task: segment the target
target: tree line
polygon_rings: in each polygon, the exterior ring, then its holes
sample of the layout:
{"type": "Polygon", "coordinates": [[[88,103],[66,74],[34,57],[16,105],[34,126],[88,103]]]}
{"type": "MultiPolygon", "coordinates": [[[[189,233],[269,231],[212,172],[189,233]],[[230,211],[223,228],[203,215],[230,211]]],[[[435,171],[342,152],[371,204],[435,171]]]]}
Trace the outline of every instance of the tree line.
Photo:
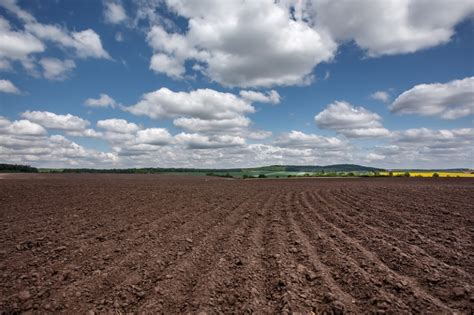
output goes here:
{"type": "Polygon", "coordinates": [[[20,172],[33,173],[37,173],[38,171],[38,169],[34,167],[32,167],[28,165],[12,164],[6,164],[0,163],[0,172],[20,172]]]}

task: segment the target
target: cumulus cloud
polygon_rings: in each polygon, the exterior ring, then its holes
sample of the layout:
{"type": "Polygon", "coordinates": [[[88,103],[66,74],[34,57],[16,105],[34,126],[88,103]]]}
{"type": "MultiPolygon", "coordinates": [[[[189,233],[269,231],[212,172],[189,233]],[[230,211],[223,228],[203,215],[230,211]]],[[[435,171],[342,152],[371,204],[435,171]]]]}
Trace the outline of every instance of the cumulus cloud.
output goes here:
{"type": "Polygon", "coordinates": [[[90,98],[89,98],[83,103],[87,106],[92,107],[109,107],[114,108],[117,104],[117,103],[113,98],[108,95],[104,93],[101,93],[98,99],[90,98]]]}
{"type": "Polygon", "coordinates": [[[239,93],[242,98],[247,100],[251,102],[255,102],[266,103],[276,104],[280,103],[280,96],[278,92],[274,90],[268,91],[265,93],[247,90],[243,90],[239,93]]]}
{"type": "Polygon", "coordinates": [[[134,123],[130,123],[123,119],[118,119],[112,118],[114,119],[99,120],[97,123],[97,127],[98,127],[107,131],[110,131],[116,133],[131,133],[135,132],[139,130],[139,126],[134,123]]]}
{"type": "Polygon", "coordinates": [[[25,27],[26,30],[40,39],[53,42],[54,43],[65,49],[72,49],[78,58],[101,58],[110,59],[109,54],[104,49],[100,40],[100,36],[91,29],[87,29],[83,31],[75,32],[70,32],[55,25],[51,25],[38,23],[34,23],[30,24],[26,24],[25,27]]]}
{"type": "Polygon", "coordinates": [[[470,142],[474,141],[474,129],[470,128],[451,129],[451,130],[446,129],[436,130],[425,128],[419,128],[415,129],[412,129],[396,132],[394,142],[398,143],[413,144],[418,144],[422,143],[422,145],[428,146],[433,149],[436,148],[459,148],[463,146],[467,146],[470,142]]]}
{"type": "Polygon", "coordinates": [[[315,122],[319,128],[333,130],[350,138],[358,138],[381,137],[389,136],[390,132],[382,126],[382,117],[362,107],[355,107],[348,103],[343,101],[337,101],[330,104],[321,112],[315,116],[315,122]]]}
{"type": "Polygon", "coordinates": [[[175,136],[178,143],[183,144],[188,148],[193,149],[202,149],[221,148],[239,146],[243,146],[246,140],[238,136],[224,135],[210,136],[197,134],[197,133],[190,134],[186,133],[181,133],[175,136]]]}
{"type": "Polygon", "coordinates": [[[332,59],[337,48],[335,43],[322,29],[318,30],[311,28],[303,19],[294,19],[289,8],[277,2],[267,1],[214,1],[205,2],[191,1],[167,1],[168,9],[189,21],[187,33],[167,32],[162,26],[154,25],[148,34],[148,42],[158,57],[152,58],[152,69],[158,72],[182,76],[184,61],[191,61],[202,74],[223,85],[244,87],[306,84],[312,81],[312,69],[318,64],[332,59]]]}
{"type": "Polygon", "coordinates": [[[72,60],[65,60],[63,61],[56,58],[42,58],[39,62],[43,69],[43,76],[50,80],[63,80],[67,78],[70,73],[76,66],[75,62],[72,60]]]}
{"type": "Polygon", "coordinates": [[[117,156],[113,153],[100,152],[93,150],[87,149],[69,140],[61,135],[54,135],[48,136],[46,130],[40,125],[25,119],[15,121],[11,122],[4,117],[0,117],[0,160],[10,163],[32,163],[50,167],[75,166],[90,166],[105,165],[109,166],[117,161],[117,156]]]}
{"type": "Polygon", "coordinates": [[[24,163],[37,165],[41,165],[45,167],[99,167],[97,166],[109,167],[117,162],[118,158],[115,153],[107,152],[100,152],[95,150],[87,149],[61,135],[43,136],[29,137],[31,136],[18,136],[0,135],[0,159],[12,163],[24,163]]]}
{"type": "Polygon", "coordinates": [[[143,144],[158,145],[163,145],[171,143],[173,139],[171,135],[166,129],[162,128],[146,128],[148,129],[139,130],[137,133],[136,141],[139,143],[143,144]]]}
{"type": "Polygon", "coordinates": [[[413,88],[403,93],[397,97],[390,107],[392,112],[402,114],[416,114],[424,116],[438,116],[445,119],[454,119],[474,114],[474,77],[470,77],[460,80],[455,80],[445,83],[422,84],[414,86],[413,88]]]}
{"type": "Polygon", "coordinates": [[[384,160],[385,158],[385,156],[384,155],[371,152],[372,153],[367,154],[365,158],[367,162],[371,162],[384,160]]]}
{"type": "Polygon", "coordinates": [[[21,114],[22,117],[47,128],[50,129],[69,131],[81,131],[85,130],[90,123],[88,121],[76,116],[70,114],[64,115],[59,115],[51,112],[45,111],[26,111],[21,114]]]}
{"type": "Polygon", "coordinates": [[[372,99],[383,102],[385,103],[389,101],[390,97],[390,95],[388,92],[384,91],[377,91],[373,93],[370,96],[372,99]]]}
{"type": "Polygon", "coordinates": [[[169,56],[165,54],[158,53],[153,55],[150,64],[150,69],[151,69],[157,72],[163,73],[172,78],[182,78],[185,72],[185,67],[183,63],[175,58],[169,56]]]}
{"type": "MultiPolygon", "coordinates": [[[[253,128],[251,120],[244,115],[255,112],[255,108],[251,105],[251,101],[246,98],[240,97],[231,93],[226,93],[217,91],[210,89],[200,89],[188,92],[175,92],[166,88],[162,88],[156,91],[144,94],[141,99],[137,104],[127,107],[122,108],[136,115],[145,115],[154,119],[159,119],[174,118],[173,123],[176,126],[192,133],[199,133],[204,136],[217,135],[221,136],[228,135],[236,136],[248,139],[263,139],[270,136],[271,132],[255,129],[253,128]]],[[[279,96],[271,92],[257,96],[264,97],[266,102],[275,102],[279,96]]]]}
{"type": "Polygon", "coordinates": [[[237,117],[244,113],[250,113],[256,110],[246,101],[230,93],[219,92],[211,89],[200,89],[189,92],[175,92],[166,88],[162,88],[156,91],[144,94],[141,100],[136,104],[125,109],[135,115],[145,115],[154,119],[161,118],[176,118],[182,116],[189,116],[206,120],[219,119],[228,119],[237,117]]]}
{"type": "Polygon", "coordinates": [[[23,31],[16,31],[11,28],[10,24],[7,20],[0,16],[0,60],[3,64],[2,68],[10,68],[10,61],[15,61],[26,62],[30,61],[30,55],[43,52],[45,49],[45,45],[38,39],[30,33],[23,31]]]}
{"type": "Polygon", "coordinates": [[[348,1],[339,1],[322,0],[318,1],[304,1],[305,14],[308,18],[312,18],[317,26],[327,29],[333,38],[338,41],[349,41],[354,40],[357,45],[368,52],[369,56],[389,55],[415,52],[419,50],[436,46],[448,42],[453,35],[457,24],[474,13],[474,3],[470,1],[418,0],[396,0],[376,1],[370,0],[348,1]]]}
{"type": "Polygon", "coordinates": [[[0,131],[6,135],[25,136],[39,136],[44,135],[48,132],[41,126],[35,123],[31,122],[27,120],[18,120],[11,122],[5,118],[0,116],[0,131]]]}
{"type": "Polygon", "coordinates": [[[349,1],[312,0],[294,1],[217,1],[195,1],[167,0],[154,3],[139,2],[137,19],[147,18],[153,26],[148,34],[147,39],[154,52],[150,66],[155,71],[176,78],[183,78],[186,72],[184,62],[191,62],[193,69],[222,85],[244,87],[266,87],[278,85],[307,84],[313,80],[312,71],[318,64],[332,60],[337,50],[338,43],[353,41],[371,57],[409,53],[447,43],[455,33],[455,26],[474,13],[474,4],[469,1],[388,0],[381,2],[369,0],[349,1]],[[164,2],[169,11],[187,20],[187,29],[182,33],[174,23],[155,12],[161,10],[164,2]]]}
{"type": "Polygon", "coordinates": [[[217,119],[207,120],[196,118],[187,118],[183,117],[175,119],[173,122],[175,126],[191,131],[198,132],[218,132],[219,130],[234,131],[241,128],[246,128],[250,125],[251,121],[249,118],[243,116],[239,116],[235,118],[215,120],[217,119]]]}
{"type": "Polygon", "coordinates": [[[114,24],[118,24],[123,22],[127,20],[127,15],[124,8],[123,7],[121,2],[117,1],[109,1],[109,0],[104,2],[104,17],[106,22],[109,23],[114,24]]]}
{"type": "Polygon", "coordinates": [[[3,93],[16,94],[20,94],[20,91],[11,81],[2,79],[0,81],[0,92],[3,93]]]}
{"type": "Polygon", "coordinates": [[[90,128],[89,129],[77,130],[70,130],[66,131],[66,134],[70,136],[81,137],[98,138],[102,138],[103,136],[103,134],[102,133],[90,128]]]}
{"type": "Polygon", "coordinates": [[[326,137],[314,134],[307,134],[300,131],[293,130],[290,132],[281,134],[276,140],[273,144],[279,147],[308,148],[316,149],[333,150],[339,150],[347,146],[346,142],[334,137],[326,137]]]}
{"type": "Polygon", "coordinates": [[[472,157],[474,154],[474,128],[443,129],[437,130],[425,128],[417,128],[394,132],[389,144],[382,145],[376,148],[375,153],[384,156],[384,161],[396,165],[412,165],[418,167],[449,167],[473,167],[472,157]]]}
{"type": "Polygon", "coordinates": [[[100,36],[91,29],[79,31],[70,31],[67,29],[56,25],[44,24],[37,21],[36,18],[26,11],[20,8],[15,0],[1,0],[0,6],[17,16],[22,23],[23,30],[13,29],[11,25],[5,18],[0,16],[0,69],[10,69],[12,62],[20,62],[27,72],[33,75],[37,75],[36,66],[35,55],[42,53],[46,50],[46,43],[49,42],[64,50],[73,52],[76,57],[83,58],[103,58],[110,59],[110,57],[103,47],[100,36]]]}

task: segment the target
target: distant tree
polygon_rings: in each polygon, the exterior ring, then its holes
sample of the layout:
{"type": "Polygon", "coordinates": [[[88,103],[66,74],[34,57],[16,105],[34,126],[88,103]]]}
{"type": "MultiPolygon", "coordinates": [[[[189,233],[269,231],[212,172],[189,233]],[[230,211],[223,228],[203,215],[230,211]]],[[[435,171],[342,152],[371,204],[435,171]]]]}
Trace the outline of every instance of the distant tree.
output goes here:
{"type": "Polygon", "coordinates": [[[21,172],[34,173],[38,172],[38,169],[30,166],[28,165],[7,164],[6,164],[0,164],[0,172],[21,172]]]}
{"type": "Polygon", "coordinates": [[[434,173],[433,172],[432,177],[437,177],[435,178],[439,177],[439,174],[438,173],[434,173]]]}
{"type": "Polygon", "coordinates": [[[257,177],[260,178],[266,178],[268,177],[264,174],[261,174],[257,177]]]}
{"type": "Polygon", "coordinates": [[[410,177],[410,173],[409,172],[405,172],[404,175],[404,177],[410,177]]]}
{"type": "Polygon", "coordinates": [[[389,173],[389,177],[393,177],[394,174],[391,170],[389,173]]]}
{"type": "Polygon", "coordinates": [[[352,177],[356,176],[355,175],[353,172],[349,172],[347,175],[347,176],[352,177]]]}

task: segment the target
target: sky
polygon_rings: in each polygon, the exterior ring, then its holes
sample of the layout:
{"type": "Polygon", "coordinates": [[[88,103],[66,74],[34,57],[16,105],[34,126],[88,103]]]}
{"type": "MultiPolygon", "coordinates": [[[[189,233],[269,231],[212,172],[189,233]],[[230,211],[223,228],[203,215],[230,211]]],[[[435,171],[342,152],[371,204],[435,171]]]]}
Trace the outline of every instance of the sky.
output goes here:
{"type": "Polygon", "coordinates": [[[55,0],[0,0],[0,163],[26,164],[38,167],[85,167],[108,168],[131,167],[194,167],[198,168],[249,167],[279,164],[304,165],[322,165],[352,163],[385,168],[474,168],[474,0],[356,0],[352,1],[308,0],[255,1],[237,0],[122,0],[87,1],[55,0]]]}

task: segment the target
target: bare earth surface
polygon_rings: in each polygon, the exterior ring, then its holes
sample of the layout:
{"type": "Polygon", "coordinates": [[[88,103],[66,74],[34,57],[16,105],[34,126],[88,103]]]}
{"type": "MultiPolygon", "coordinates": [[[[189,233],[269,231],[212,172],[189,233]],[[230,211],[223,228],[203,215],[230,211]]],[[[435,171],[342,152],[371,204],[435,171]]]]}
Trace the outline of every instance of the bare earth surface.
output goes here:
{"type": "Polygon", "coordinates": [[[35,313],[167,313],[278,313],[295,312],[312,313],[474,313],[474,179],[308,179],[286,180],[229,180],[205,177],[160,175],[36,175],[4,175],[0,182],[0,314],[28,312],[35,313]]]}

